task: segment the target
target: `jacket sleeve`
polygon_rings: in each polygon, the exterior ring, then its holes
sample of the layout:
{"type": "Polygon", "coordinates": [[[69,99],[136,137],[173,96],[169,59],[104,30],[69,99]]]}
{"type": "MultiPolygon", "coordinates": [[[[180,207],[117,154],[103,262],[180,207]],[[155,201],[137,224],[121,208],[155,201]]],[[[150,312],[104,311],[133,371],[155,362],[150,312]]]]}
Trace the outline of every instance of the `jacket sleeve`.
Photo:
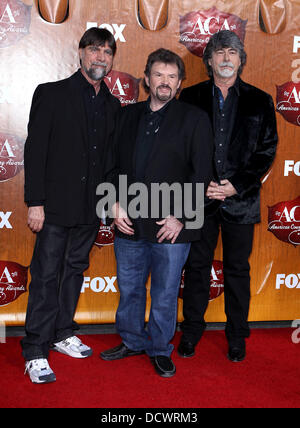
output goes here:
{"type": "Polygon", "coordinates": [[[46,85],[39,85],[36,89],[33,96],[28,125],[28,135],[25,143],[24,154],[25,184],[25,202],[29,206],[38,202],[43,205],[46,198],[45,187],[45,177],[47,157],[48,148],[51,132],[52,112],[51,101],[47,95],[48,91],[45,90],[46,85]]]}
{"type": "Polygon", "coordinates": [[[261,177],[267,172],[273,161],[275,156],[278,138],[277,131],[275,111],[272,97],[268,95],[266,103],[264,107],[264,114],[255,150],[250,157],[245,167],[228,179],[235,188],[240,196],[241,196],[253,188],[259,188],[261,185],[261,177]]]}

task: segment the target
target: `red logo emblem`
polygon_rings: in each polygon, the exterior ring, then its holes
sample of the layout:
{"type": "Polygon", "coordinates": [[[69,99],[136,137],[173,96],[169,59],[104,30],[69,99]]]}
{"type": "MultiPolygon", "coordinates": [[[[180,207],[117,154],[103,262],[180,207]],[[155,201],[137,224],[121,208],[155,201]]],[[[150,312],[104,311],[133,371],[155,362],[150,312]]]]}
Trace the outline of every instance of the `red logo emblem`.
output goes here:
{"type": "Polygon", "coordinates": [[[14,135],[0,133],[0,181],[4,181],[8,180],[16,175],[23,169],[24,165],[23,153],[24,149],[24,141],[14,135]]]}
{"type": "Polygon", "coordinates": [[[94,244],[101,248],[108,245],[113,245],[115,236],[114,227],[104,225],[102,221],[101,220],[99,231],[96,240],[94,244]]]}
{"type": "MultiPolygon", "coordinates": [[[[222,261],[214,260],[213,263],[211,271],[210,282],[210,290],[209,301],[211,301],[215,299],[221,295],[224,291],[224,280],[223,267],[223,263],[222,261]]],[[[182,296],[184,285],[184,272],[183,270],[181,281],[179,295],[180,299],[182,296]]]]}
{"type": "Polygon", "coordinates": [[[28,277],[28,267],[25,267],[17,263],[9,261],[0,261],[0,306],[6,305],[14,301],[22,294],[27,291],[26,289],[28,277]]]}
{"type": "Polygon", "coordinates": [[[210,297],[210,300],[213,300],[221,295],[224,291],[224,280],[223,267],[223,263],[222,261],[214,260],[213,263],[211,273],[210,297]]]}
{"type": "Polygon", "coordinates": [[[13,135],[0,133],[0,182],[8,180],[12,178],[16,175],[23,169],[24,163],[23,157],[24,145],[24,141],[17,137],[13,135]]]}
{"type": "Polygon", "coordinates": [[[197,56],[202,57],[205,48],[211,36],[215,33],[221,30],[230,30],[236,33],[242,41],[244,41],[247,21],[242,19],[235,15],[219,11],[216,7],[209,9],[210,10],[193,12],[188,13],[184,16],[180,16],[180,42],[193,54],[197,56]]]}
{"type": "Polygon", "coordinates": [[[276,101],[276,111],[280,113],[284,118],[284,119],[293,124],[300,126],[300,83],[288,82],[280,86],[275,85],[277,90],[276,101]]]}
{"type": "Polygon", "coordinates": [[[291,201],[280,202],[268,208],[268,231],[272,232],[276,238],[282,241],[296,246],[300,244],[300,196],[295,199],[291,201]]]}
{"type": "Polygon", "coordinates": [[[29,29],[31,20],[31,6],[25,5],[22,1],[18,0],[0,0],[0,47],[7,47],[18,42],[21,39],[29,33],[29,29]]]}
{"type": "Polygon", "coordinates": [[[125,106],[129,104],[133,104],[138,101],[139,93],[139,85],[140,79],[137,79],[127,73],[112,70],[105,78],[106,83],[112,94],[120,100],[122,106],[125,106]]]}

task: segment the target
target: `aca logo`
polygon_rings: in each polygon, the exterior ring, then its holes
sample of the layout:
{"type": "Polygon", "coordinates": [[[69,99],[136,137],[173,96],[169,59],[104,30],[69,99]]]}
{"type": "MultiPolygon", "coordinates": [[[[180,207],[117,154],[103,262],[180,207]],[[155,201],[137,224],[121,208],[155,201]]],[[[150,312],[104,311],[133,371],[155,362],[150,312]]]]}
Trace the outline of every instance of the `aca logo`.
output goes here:
{"type": "Polygon", "coordinates": [[[29,33],[29,29],[31,20],[31,6],[26,5],[20,0],[0,0],[0,47],[7,47],[18,42],[21,39],[29,33]]]}
{"type": "Polygon", "coordinates": [[[24,164],[23,153],[24,147],[24,143],[21,139],[16,136],[8,134],[0,133],[0,182],[8,180],[12,178],[18,174],[23,168],[24,164]]]}
{"type": "Polygon", "coordinates": [[[122,106],[125,106],[129,104],[133,104],[137,102],[139,95],[139,85],[140,79],[135,78],[127,73],[126,73],[113,70],[105,77],[106,83],[112,94],[119,99],[122,106]]]}
{"type": "Polygon", "coordinates": [[[28,277],[28,267],[25,267],[17,263],[9,261],[0,261],[0,306],[6,305],[14,301],[22,294],[27,291],[26,289],[28,277]]]}
{"type": "Polygon", "coordinates": [[[211,271],[211,275],[210,294],[210,300],[213,300],[220,296],[224,291],[224,280],[223,267],[223,263],[222,261],[214,260],[213,263],[211,271]]]}
{"type": "Polygon", "coordinates": [[[276,238],[284,242],[289,243],[295,246],[300,245],[300,196],[295,199],[291,201],[280,202],[268,208],[268,231],[272,232],[276,238]]]}
{"type": "Polygon", "coordinates": [[[276,101],[276,111],[280,113],[286,121],[296,125],[300,126],[300,83],[288,82],[280,86],[275,85],[277,90],[276,101]]]}
{"type": "Polygon", "coordinates": [[[105,225],[101,220],[97,237],[94,243],[97,246],[101,248],[108,245],[113,245],[115,236],[114,227],[105,225]]]}
{"type": "MultiPolygon", "coordinates": [[[[213,263],[211,271],[210,280],[210,291],[209,300],[211,301],[215,299],[221,295],[224,291],[224,281],[223,266],[223,262],[218,260],[214,260],[213,263]]],[[[179,295],[180,298],[182,298],[183,291],[184,285],[184,272],[183,270],[181,281],[179,295]]]]}
{"type": "Polygon", "coordinates": [[[197,56],[202,57],[205,48],[211,36],[215,33],[222,30],[230,30],[236,33],[242,41],[244,41],[247,21],[242,19],[235,15],[219,11],[216,7],[210,9],[205,11],[189,12],[184,16],[180,16],[180,38],[179,42],[183,44],[191,53],[197,56]]]}

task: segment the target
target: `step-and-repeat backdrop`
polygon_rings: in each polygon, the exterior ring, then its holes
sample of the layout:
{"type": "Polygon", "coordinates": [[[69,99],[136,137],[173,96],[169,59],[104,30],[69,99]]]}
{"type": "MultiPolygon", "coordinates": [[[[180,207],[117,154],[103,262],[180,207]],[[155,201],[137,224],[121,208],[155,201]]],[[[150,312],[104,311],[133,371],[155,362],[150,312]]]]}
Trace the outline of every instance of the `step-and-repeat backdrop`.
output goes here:
{"type": "MultiPolygon", "coordinates": [[[[188,75],[182,86],[189,86],[207,78],[202,61],[203,52],[210,35],[222,29],[234,30],[244,42],[248,57],[242,79],[270,93],[274,99],[278,124],[279,144],[276,159],[271,169],[264,178],[261,207],[262,221],[256,228],[254,247],[251,257],[251,293],[250,321],[289,320],[300,318],[300,186],[300,0],[53,0],[0,0],[0,322],[9,325],[20,325],[24,323],[30,280],[29,269],[35,238],[27,226],[27,209],[23,201],[24,176],[23,169],[23,150],[32,95],[38,83],[63,79],[78,69],[78,42],[85,30],[92,26],[105,27],[114,34],[118,48],[113,70],[106,80],[113,95],[119,98],[123,106],[145,99],[146,95],[141,86],[144,68],[148,54],[159,47],[169,48],[179,54],[185,62],[188,75]]],[[[114,231],[100,224],[98,237],[91,252],[90,267],[85,273],[76,319],[80,323],[113,323],[119,299],[113,244],[114,231]]],[[[211,298],[206,318],[208,322],[224,321],[222,250],[219,242],[211,274],[211,298]]],[[[178,296],[178,320],[182,321],[182,299],[178,296]]],[[[151,302],[148,296],[147,312],[151,302]]],[[[147,285],[149,297],[150,278],[147,285]]]]}

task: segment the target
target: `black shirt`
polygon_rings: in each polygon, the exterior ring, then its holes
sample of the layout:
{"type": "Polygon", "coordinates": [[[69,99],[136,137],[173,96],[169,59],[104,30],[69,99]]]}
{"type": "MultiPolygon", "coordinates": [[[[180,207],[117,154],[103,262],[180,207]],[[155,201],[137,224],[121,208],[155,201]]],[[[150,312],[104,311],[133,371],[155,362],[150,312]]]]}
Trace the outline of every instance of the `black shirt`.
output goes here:
{"type": "Polygon", "coordinates": [[[96,222],[98,219],[96,212],[96,187],[98,186],[101,174],[100,165],[103,154],[106,121],[105,118],[105,102],[109,92],[108,88],[102,80],[99,91],[97,95],[95,89],[83,75],[79,69],[76,75],[79,89],[82,95],[83,103],[86,116],[87,130],[87,138],[88,144],[83,154],[83,158],[86,158],[87,166],[87,176],[83,178],[83,186],[84,192],[83,199],[84,207],[79,214],[78,224],[90,224],[96,222]]]}
{"type": "MultiPolygon", "coordinates": [[[[136,143],[135,168],[135,178],[137,182],[144,182],[145,172],[155,139],[158,134],[169,105],[169,102],[160,109],[156,111],[152,111],[150,107],[150,98],[146,101],[144,112],[142,114],[139,124],[136,143]]],[[[147,237],[144,226],[144,222],[149,220],[138,217],[135,221],[135,235],[139,240],[147,237]]]]}
{"type": "Polygon", "coordinates": [[[214,120],[213,124],[214,128],[215,154],[214,158],[217,175],[219,180],[226,179],[226,167],[227,151],[236,117],[239,93],[239,78],[237,78],[234,85],[229,88],[227,98],[224,100],[221,90],[215,85],[213,85],[213,114],[214,120]]]}
{"type": "Polygon", "coordinates": [[[156,111],[152,111],[150,107],[150,98],[148,98],[145,108],[144,112],[140,120],[139,125],[136,144],[136,158],[135,162],[136,172],[136,177],[135,177],[138,182],[143,182],[145,170],[148,163],[148,159],[152,149],[154,140],[158,132],[164,118],[169,105],[169,102],[160,109],[156,111]]]}

